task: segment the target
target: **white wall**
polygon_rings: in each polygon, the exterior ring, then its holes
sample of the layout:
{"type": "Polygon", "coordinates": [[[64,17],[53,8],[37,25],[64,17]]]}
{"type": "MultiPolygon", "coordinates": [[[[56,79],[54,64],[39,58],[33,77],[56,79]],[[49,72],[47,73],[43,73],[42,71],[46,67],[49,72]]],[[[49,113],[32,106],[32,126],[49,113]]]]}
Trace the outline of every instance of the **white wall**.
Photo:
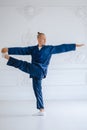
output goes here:
{"type": "MultiPolygon", "coordinates": [[[[87,37],[87,27],[86,22],[87,20],[85,11],[83,7],[51,7],[35,8],[35,13],[31,8],[30,12],[26,9],[28,8],[4,7],[0,7],[0,49],[3,47],[24,46],[28,46],[37,44],[36,37],[38,31],[43,32],[46,34],[47,38],[47,44],[51,44],[56,45],[64,43],[85,43],[86,45],[87,37]]],[[[87,99],[87,50],[86,46],[81,48],[74,52],[70,52],[62,54],[52,56],[51,62],[49,67],[48,74],[47,78],[43,80],[43,84],[44,98],[47,99],[76,99],[74,100],[83,99],[87,99]]],[[[6,60],[2,58],[0,53],[0,100],[25,100],[34,99],[31,80],[28,75],[14,68],[10,67],[6,65],[6,60]]],[[[30,61],[30,56],[14,56],[14,57],[25,60],[30,61]]]]}

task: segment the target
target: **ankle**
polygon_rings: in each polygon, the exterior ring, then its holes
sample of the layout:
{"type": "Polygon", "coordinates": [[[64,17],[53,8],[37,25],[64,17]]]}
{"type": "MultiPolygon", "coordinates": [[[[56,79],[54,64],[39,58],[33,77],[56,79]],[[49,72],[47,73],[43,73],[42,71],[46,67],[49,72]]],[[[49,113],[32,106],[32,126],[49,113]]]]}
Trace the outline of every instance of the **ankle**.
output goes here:
{"type": "Polygon", "coordinates": [[[40,112],[44,112],[44,109],[40,109],[40,112]]]}

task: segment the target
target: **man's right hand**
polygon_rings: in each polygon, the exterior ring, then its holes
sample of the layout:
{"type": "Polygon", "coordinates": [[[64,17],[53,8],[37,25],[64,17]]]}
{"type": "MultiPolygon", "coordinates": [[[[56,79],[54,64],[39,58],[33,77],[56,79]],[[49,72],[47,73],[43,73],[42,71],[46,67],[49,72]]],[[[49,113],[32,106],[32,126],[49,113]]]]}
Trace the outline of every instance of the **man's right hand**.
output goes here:
{"type": "Polygon", "coordinates": [[[8,52],[8,48],[2,48],[1,52],[4,53],[8,52]]]}

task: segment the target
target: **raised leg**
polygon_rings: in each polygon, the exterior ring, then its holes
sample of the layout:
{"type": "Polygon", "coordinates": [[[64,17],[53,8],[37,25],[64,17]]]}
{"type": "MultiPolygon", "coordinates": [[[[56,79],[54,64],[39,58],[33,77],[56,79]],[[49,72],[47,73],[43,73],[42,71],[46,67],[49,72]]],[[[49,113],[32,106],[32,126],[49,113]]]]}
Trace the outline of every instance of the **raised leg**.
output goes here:
{"type": "Polygon", "coordinates": [[[31,63],[25,61],[19,60],[15,58],[11,57],[9,57],[9,61],[8,59],[7,65],[12,66],[19,69],[24,72],[28,73],[29,74],[33,77],[38,77],[36,78],[40,79],[44,76],[43,73],[43,72],[40,67],[37,66],[31,63]]]}

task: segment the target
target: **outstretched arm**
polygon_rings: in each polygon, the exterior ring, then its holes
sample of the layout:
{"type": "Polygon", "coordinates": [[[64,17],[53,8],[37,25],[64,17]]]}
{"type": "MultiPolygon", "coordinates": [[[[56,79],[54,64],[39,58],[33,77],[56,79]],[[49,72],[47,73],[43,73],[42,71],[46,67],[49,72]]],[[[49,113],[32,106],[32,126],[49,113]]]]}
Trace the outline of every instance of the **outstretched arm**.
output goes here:
{"type": "Polygon", "coordinates": [[[80,47],[85,45],[84,44],[80,44],[72,43],[70,44],[64,44],[53,46],[52,45],[51,53],[53,54],[62,53],[70,51],[72,51],[76,50],[76,47],[80,47]]]}
{"type": "Polygon", "coordinates": [[[4,53],[8,52],[8,54],[15,55],[30,55],[32,51],[32,46],[28,47],[20,47],[6,48],[2,48],[1,52],[4,53]]]}

